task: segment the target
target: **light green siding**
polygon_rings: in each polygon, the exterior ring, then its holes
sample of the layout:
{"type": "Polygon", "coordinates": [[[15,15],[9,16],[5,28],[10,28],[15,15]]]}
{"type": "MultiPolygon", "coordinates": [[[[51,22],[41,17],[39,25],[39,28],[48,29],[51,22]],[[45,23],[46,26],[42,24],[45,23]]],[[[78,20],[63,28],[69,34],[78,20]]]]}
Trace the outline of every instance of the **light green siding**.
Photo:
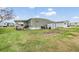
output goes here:
{"type": "Polygon", "coordinates": [[[39,18],[31,18],[30,20],[29,18],[31,26],[29,27],[40,27],[41,29],[41,26],[44,26],[50,23],[51,23],[53,22],[47,19],[39,18]]]}

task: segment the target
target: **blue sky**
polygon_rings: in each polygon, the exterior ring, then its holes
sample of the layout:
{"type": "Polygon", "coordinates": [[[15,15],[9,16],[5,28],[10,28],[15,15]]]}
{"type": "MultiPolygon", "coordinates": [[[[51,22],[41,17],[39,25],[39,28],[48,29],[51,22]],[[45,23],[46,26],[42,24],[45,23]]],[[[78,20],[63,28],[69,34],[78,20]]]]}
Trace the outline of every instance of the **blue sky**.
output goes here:
{"type": "Polygon", "coordinates": [[[49,19],[53,21],[62,21],[66,20],[73,21],[79,21],[79,8],[77,7],[11,7],[14,11],[15,16],[16,14],[16,19],[22,19],[22,20],[30,18],[37,18],[35,17],[40,18],[45,18],[49,19]]]}

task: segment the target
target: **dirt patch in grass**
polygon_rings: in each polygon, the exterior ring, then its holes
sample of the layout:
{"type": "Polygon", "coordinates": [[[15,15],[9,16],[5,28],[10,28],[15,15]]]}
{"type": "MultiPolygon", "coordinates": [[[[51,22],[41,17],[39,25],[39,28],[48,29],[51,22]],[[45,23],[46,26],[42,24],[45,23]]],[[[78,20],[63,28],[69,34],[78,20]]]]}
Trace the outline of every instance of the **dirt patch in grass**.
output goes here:
{"type": "Polygon", "coordinates": [[[65,32],[61,30],[51,30],[53,31],[45,32],[43,33],[46,35],[54,35],[59,34],[65,32]]]}
{"type": "Polygon", "coordinates": [[[60,52],[65,51],[66,52],[67,51],[71,51],[71,47],[69,47],[66,43],[65,45],[65,41],[63,41],[57,40],[56,44],[58,45],[56,45],[57,47],[56,51],[62,51],[60,52]]]}

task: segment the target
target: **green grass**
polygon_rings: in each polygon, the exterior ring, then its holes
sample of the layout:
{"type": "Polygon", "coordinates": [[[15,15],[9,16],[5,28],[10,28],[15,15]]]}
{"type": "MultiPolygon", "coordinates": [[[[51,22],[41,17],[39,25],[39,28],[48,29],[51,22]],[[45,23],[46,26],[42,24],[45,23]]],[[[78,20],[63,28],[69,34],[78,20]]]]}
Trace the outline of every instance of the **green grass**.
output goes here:
{"type": "Polygon", "coordinates": [[[46,29],[47,30],[31,30],[25,29],[27,30],[22,30],[18,31],[14,29],[16,28],[12,28],[11,27],[7,28],[0,28],[0,51],[2,52],[6,52],[4,51],[8,52],[12,51],[10,52],[19,52],[17,51],[26,52],[28,51],[29,52],[33,51],[34,52],[38,51],[38,52],[42,51],[40,52],[44,51],[42,52],[46,51],[44,52],[53,51],[51,52],[56,51],[79,51],[79,36],[78,38],[79,34],[79,27],[68,28],[64,29],[66,28],[58,28],[50,30],[46,29]]]}

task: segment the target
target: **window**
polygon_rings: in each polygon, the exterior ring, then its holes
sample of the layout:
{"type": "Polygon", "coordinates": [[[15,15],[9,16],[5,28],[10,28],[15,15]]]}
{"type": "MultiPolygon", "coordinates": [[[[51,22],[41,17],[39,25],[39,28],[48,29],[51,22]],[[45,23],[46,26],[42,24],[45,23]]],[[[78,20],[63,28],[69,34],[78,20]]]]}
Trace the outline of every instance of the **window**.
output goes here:
{"type": "Polygon", "coordinates": [[[20,25],[23,26],[23,24],[20,25]]]}
{"type": "Polygon", "coordinates": [[[65,22],[64,24],[66,24],[65,22]]]}

